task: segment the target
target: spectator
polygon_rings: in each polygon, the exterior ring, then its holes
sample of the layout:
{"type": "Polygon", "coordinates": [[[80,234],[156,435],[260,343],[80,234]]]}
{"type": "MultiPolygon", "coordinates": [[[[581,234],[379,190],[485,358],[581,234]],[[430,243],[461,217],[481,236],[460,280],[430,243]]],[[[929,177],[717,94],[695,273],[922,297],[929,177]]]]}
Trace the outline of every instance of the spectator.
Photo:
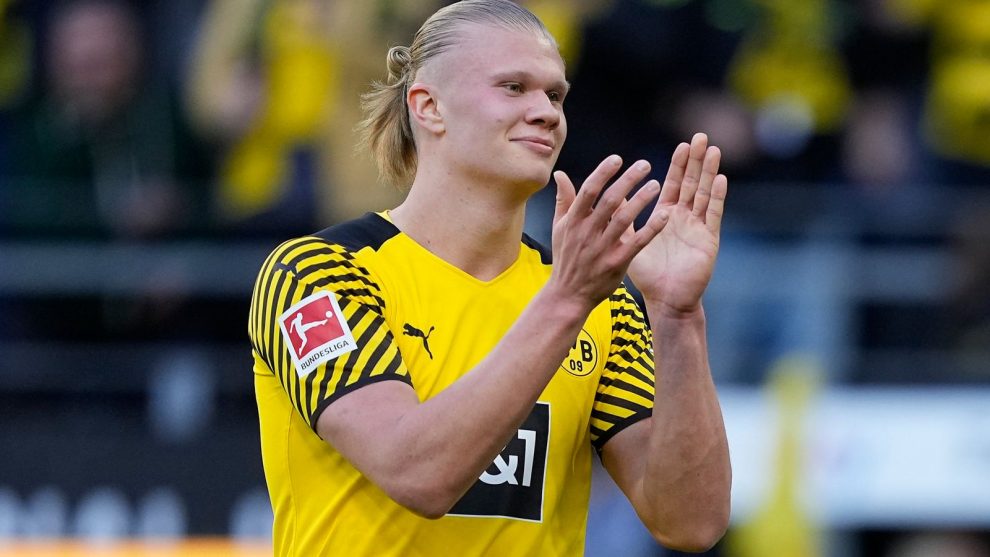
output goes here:
{"type": "Polygon", "coordinates": [[[7,112],[18,103],[27,89],[31,65],[30,32],[27,26],[12,8],[12,0],[0,0],[0,168],[4,168],[9,163],[4,159],[8,149],[7,143],[10,139],[8,135],[9,125],[7,112]]]}
{"type": "Polygon", "coordinates": [[[986,24],[990,16],[990,3],[978,0],[953,0],[931,5],[928,14],[932,27],[932,65],[925,111],[925,126],[929,144],[941,159],[940,172],[934,177],[942,181],[971,185],[975,183],[986,185],[990,178],[990,118],[990,62],[986,54],[990,46],[990,28],[986,24]]]}
{"type": "Polygon", "coordinates": [[[280,231],[301,233],[314,227],[317,220],[334,222],[353,217],[380,206],[396,204],[402,191],[377,184],[375,169],[366,157],[355,156],[353,129],[361,117],[358,97],[364,85],[379,75],[379,68],[368,61],[382,59],[389,36],[407,36],[418,22],[436,7],[436,0],[420,0],[400,3],[338,2],[315,0],[262,2],[258,0],[214,0],[208,5],[193,58],[187,92],[197,127],[223,144],[225,150],[219,177],[219,206],[226,221],[240,231],[280,231]]]}
{"type": "Polygon", "coordinates": [[[137,238],[158,237],[201,225],[205,212],[203,185],[211,167],[207,153],[183,124],[181,110],[165,90],[150,85],[145,63],[144,34],[138,16],[128,4],[115,0],[78,0],[57,6],[51,14],[45,41],[45,87],[37,99],[20,108],[14,116],[9,173],[14,191],[7,197],[16,202],[9,217],[15,229],[87,232],[103,236],[137,238]]]}

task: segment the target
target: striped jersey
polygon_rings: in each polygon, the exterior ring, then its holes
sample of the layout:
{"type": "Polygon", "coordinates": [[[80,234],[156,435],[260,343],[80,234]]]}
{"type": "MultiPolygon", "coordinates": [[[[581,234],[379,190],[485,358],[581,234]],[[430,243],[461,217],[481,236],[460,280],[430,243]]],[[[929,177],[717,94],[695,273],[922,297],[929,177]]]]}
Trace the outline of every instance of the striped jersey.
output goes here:
{"type": "Polygon", "coordinates": [[[381,380],[408,383],[422,402],[437,394],[478,364],[495,346],[551,275],[549,252],[524,235],[517,260],[499,276],[483,282],[434,255],[395,227],[384,212],[369,215],[278,246],[264,263],[254,289],[249,321],[264,468],[274,513],[274,548],[277,555],[419,556],[446,555],[583,555],[593,454],[618,432],[652,413],[654,382],[651,334],[639,307],[623,286],[593,310],[564,360],[513,439],[449,513],[436,521],[422,518],[391,500],[314,431],[320,413],[341,396],[381,380]]]}

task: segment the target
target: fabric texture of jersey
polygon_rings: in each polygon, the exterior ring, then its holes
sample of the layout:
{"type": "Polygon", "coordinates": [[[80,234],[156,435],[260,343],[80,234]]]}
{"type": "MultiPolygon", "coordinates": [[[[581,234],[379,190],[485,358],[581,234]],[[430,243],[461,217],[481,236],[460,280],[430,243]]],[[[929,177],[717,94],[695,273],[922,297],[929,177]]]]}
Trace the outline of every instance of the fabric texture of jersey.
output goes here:
{"type": "Polygon", "coordinates": [[[343,395],[377,381],[392,380],[408,383],[422,401],[436,395],[472,368],[492,350],[551,275],[549,252],[524,236],[517,261],[496,278],[483,282],[438,258],[397,229],[384,214],[372,214],[278,246],[264,263],[255,286],[249,320],[264,469],[274,512],[274,548],[277,555],[413,556],[418,555],[582,555],[590,489],[592,447],[599,450],[618,431],[652,413],[654,385],[652,341],[641,310],[623,286],[592,312],[568,355],[513,439],[451,512],[436,521],[422,518],[395,503],[314,432],[321,411],[343,395]],[[327,293],[331,292],[355,340],[344,352],[301,373],[291,351],[297,342],[284,325],[291,314],[299,327],[315,327],[332,316],[307,324],[290,309],[327,293]]]}

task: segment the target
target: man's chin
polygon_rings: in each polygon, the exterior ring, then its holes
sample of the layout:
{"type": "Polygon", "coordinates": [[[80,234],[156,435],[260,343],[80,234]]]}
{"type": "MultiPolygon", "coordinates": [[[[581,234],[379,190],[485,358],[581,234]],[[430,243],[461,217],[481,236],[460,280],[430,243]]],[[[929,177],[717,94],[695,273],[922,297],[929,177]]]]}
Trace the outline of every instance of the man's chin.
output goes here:
{"type": "Polygon", "coordinates": [[[551,179],[552,172],[552,168],[549,168],[526,174],[520,175],[517,181],[518,186],[534,192],[539,190],[548,185],[551,179]]]}
{"type": "Polygon", "coordinates": [[[534,192],[538,191],[549,184],[556,160],[556,155],[552,161],[548,161],[538,167],[534,166],[533,170],[520,176],[520,185],[532,188],[534,192]]]}
{"type": "Polygon", "coordinates": [[[520,181],[517,187],[518,191],[522,192],[527,200],[528,199],[546,187],[550,182],[550,174],[548,173],[540,178],[536,178],[529,180],[520,181]]]}

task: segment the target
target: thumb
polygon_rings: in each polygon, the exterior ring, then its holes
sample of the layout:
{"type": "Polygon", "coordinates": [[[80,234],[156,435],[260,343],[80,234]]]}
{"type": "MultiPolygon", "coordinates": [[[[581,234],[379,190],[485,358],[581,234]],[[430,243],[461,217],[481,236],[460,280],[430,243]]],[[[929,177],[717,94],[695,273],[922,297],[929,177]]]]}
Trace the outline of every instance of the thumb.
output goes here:
{"type": "Polygon", "coordinates": [[[552,224],[556,225],[564,216],[568,211],[574,201],[576,195],[576,191],[572,183],[566,173],[558,170],[553,175],[556,185],[556,191],[555,210],[552,224]]]}

